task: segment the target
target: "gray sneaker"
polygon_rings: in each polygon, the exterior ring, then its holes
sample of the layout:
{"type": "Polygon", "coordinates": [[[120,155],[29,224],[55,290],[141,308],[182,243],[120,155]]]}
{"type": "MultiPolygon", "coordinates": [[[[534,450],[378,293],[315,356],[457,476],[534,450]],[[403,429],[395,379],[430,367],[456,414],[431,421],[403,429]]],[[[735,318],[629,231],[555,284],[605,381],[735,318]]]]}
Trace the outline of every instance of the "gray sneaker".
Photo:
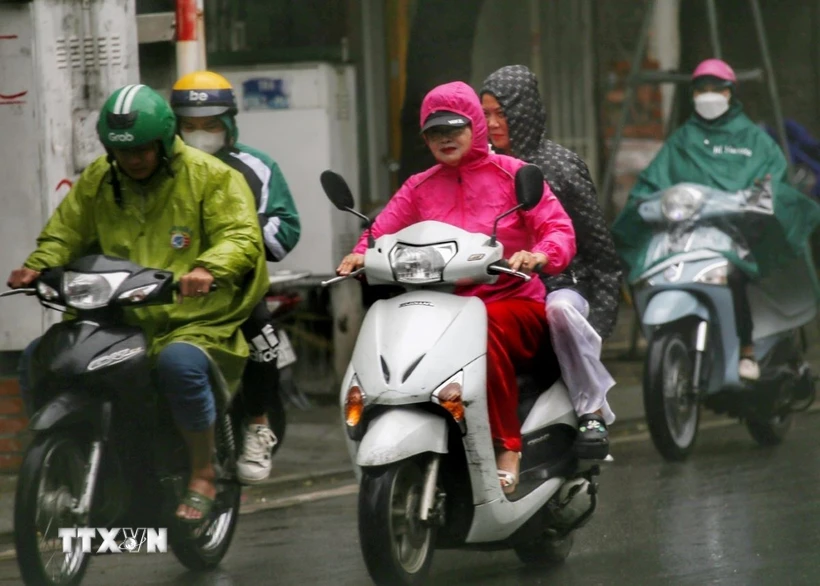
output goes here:
{"type": "Polygon", "coordinates": [[[244,484],[254,484],[264,480],[269,476],[272,467],[271,458],[271,451],[278,441],[269,426],[256,424],[249,426],[246,430],[244,438],[244,449],[237,462],[237,478],[244,484]]]}

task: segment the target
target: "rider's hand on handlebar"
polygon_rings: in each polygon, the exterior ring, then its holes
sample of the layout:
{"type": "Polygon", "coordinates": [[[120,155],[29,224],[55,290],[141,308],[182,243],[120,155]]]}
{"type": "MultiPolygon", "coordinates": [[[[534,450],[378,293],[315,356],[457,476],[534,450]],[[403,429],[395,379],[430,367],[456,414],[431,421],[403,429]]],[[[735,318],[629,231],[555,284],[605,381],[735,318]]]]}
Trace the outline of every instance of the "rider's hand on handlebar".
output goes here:
{"type": "Polygon", "coordinates": [[[25,287],[29,285],[40,276],[40,272],[22,266],[21,268],[13,270],[10,275],[7,282],[7,286],[12,289],[17,289],[25,287]]]}
{"type": "Polygon", "coordinates": [[[508,262],[512,270],[520,271],[526,274],[529,274],[535,270],[540,264],[542,268],[546,266],[548,260],[545,254],[539,252],[537,253],[533,253],[523,250],[512,255],[508,262]]]}
{"type": "Polygon", "coordinates": [[[201,297],[207,295],[210,291],[211,286],[214,282],[214,278],[208,270],[202,267],[197,267],[179,279],[179,302],[181,303],[185,297],[201,297]]]}
{"type": "Polygon", "coordinates": [[[336,271],[339,276],[347,276],[354,271],[363,267],[365,257],[361,254],[348,254],[342,261],[336,271]]]}

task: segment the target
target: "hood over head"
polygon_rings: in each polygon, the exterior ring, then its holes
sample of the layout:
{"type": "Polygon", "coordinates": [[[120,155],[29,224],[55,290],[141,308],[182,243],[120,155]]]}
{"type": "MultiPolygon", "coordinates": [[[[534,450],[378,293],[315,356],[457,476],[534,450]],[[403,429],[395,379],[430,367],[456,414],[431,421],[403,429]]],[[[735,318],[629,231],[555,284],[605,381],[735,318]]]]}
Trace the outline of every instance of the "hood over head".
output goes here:
{"type": "Polygon", "coordinates": [[[422,103],[420,111],[420,127],[423,127],[427,119],[431,114],[444,111],[456,113],[469,119],[472,127],[472,145],[470,150],[461,161],[462,165],[489,155],[488,141],[488,128],[478,96],[470,86],[463,82],[458,81],[437,86],[426,95],[422,103]]]}
{"type": "Polygon", "coordinates": [[[487,77],[482,86],[481,95],[488,93],[495,97],[503,109],[507,120],[512,155],[528,161],[539,147],[546,134],[546,112],[540,96],[536,75],[527,67],[522,65],[512,65],[500,68],[487,77]]]}

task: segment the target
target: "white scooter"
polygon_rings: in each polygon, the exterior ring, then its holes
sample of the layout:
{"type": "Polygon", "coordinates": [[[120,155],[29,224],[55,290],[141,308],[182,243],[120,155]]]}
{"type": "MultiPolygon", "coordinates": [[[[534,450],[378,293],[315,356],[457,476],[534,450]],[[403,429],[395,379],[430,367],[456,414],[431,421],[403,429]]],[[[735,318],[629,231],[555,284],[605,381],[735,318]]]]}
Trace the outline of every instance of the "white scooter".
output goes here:
{"type": "MultiPolygon", "coordinates": [[[[500,485],[488,418],[486,391],[487,317],[485,305],[479,298],[453,295],[455,285],[493,283],[502,272],[528,281],[529,276],[510,269],[495,235],[473,234],[444,223],[425,221],[369,242],[364,268],[349,275],[365,274],[370,284],[400,284],[408,290],[403,295],[375,303],[365,318],[340,393],[349,451],[360,483],[359,528],[362,551],[370,575],[377,584],[425,584],[435,548],[514,549],[524,563],[556,563],[566,558],[572,546],[572,531],[588,521],[595,509],[598,467],[592,461],[581,464],[572,450],[577,431],[577,419],[551,349],[546,346],[538,372],[519,373],[520,397],[519,415],[524,446],[518,489],[508,498],[500,485]]],[[[518,206],[496,219],[537,206],[543,191],[543,177],[538,167],[526,166],[515,177],[518,206]]],[[[362,217],[343,178],[328,170],[320,177],[325,192],[337,208],[362,217]]],[[[322,284],[328,285],[349,277],[337,277],[322,284]]]]}

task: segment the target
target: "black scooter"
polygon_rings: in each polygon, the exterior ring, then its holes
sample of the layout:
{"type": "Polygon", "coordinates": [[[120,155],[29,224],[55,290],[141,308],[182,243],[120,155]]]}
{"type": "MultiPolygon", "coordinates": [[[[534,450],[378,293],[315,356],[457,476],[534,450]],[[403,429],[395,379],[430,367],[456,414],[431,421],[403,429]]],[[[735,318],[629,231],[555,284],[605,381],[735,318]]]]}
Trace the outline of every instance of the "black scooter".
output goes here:
{"type": "MultiPolygon", "coordinates": [[[[54,325],[42,337],[33,354],[28,374],[35,412],[28,427],[35,435],[25,454],[17,485],[14,518],[15,547],[24,584],[80,584],[91,556],[102,549],[97,538],[87,553],[80,539],[75,539],[67,553],[57,530],[61,528],[127,528],[166,529],[167,544],[180,562],[191,570],[213,569],[226,554],[238,521],[241,487],[235,476],[238,408],[225,400],[217,371],[212,378],[217,399],[216,442],[217,495],[211,515],[193,530],[176,521],[175,510],[186,489],[190,466],[186,446],[175,426],[165,398],[159,395],[148,359],[146,336],[140,328],[125,324],[125,308],[173,303],[178,287],[171,272],[140,267],[128,261],[95,254],[43,273],[30,288],[4,292],[0,297],[23,293],[37,296],[43,306],[74,314],[74,318],[54,325]]],[[[121,551],[132,551],[140,543],[123,532],[121,551]]]]}

